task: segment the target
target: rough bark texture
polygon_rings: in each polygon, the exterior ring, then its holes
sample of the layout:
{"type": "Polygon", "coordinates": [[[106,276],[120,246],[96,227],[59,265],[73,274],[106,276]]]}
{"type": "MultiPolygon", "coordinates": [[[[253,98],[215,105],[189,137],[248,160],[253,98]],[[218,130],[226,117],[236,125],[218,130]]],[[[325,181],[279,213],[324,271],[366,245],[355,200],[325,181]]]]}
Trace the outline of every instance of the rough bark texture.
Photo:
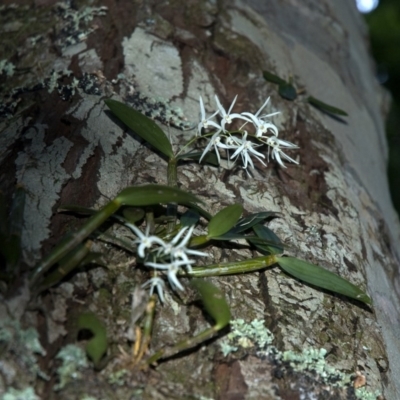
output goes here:
{"type": "MultiPolygon", "coordinates": [[[[95,5],[108,6],[108,11],[88,9],[85,1],[74,5],[39,0],[30,8],[3,6],[1,26],[5,38],[1,52],[19,68],[12,78],[3,80],[2,116],[12,117],[1,122],[0,149],[1,189],[10,200],[17,182],[28,190],[23,237],[23,261],[30,269],[76,222],[76,218],[55,213],[61,204],[100,207],[126,186],[147,183],[166,183],[166,162],[106,114],[103,99],[112,96],[145,111],[156,107],[150,103],[161,96],[169,104],[159,112],[176,144],[193,133],[179,129],[189,123],[197,124],[199,94],[205,99],[207,109],[214,110],[214,93],[228,106],[237,93],[236,110],[255,112],[267,97],[271,96],[271,111],[282,111],[274,120],[283,138],[301,146],[296,153],[300,164],[283,169],[271,162],[267,168],[260,165],[250,180],[240,167],[229,170],[190,163],[178,171],[178,183],[204,200],[213,213],[234,202],[242,203],[247,212],[276,211],[283,215],[269,224],[280,238],[297,250],[292,254],[322,266],[368,289],[374,301],[373,312],[357,303],[304,285],[274,269],[259,273],[212,279],[226,294],[234,319],[262,320],[275,337],[274,345],[280,350],[327,349],[327,362],[339,371],[366,375],[368,390],[381,392],[389,399],[400,399],[400,345],[398,329],[400,317],[399,255],[395,245],[400,239],[399,223],[390,201],[386,178],[386,146],[383,123],[388,101],[376,82],[367,49],[366,28],[351,1],[310,1],[227,2],[167,1],[107,1],[95,5]],[[305,87],[308,94],[346,110],[350,116],[343,121],[332,118],[312,108],[301,96],[293,103],[279,97],[276,86],[263,80],[262,70],[268,70],[286,78],[293,77],[297,87],[305,87]],[[184,115],[173,111],[178,106],[184,115]]],[[[41,398],[83,399],[85,395],[100,399],[166,398],[267,399],[355,398],[350,389],[330,387],[318,374],[278,369],[272,357],[262,357],[252,346],[224,356],[220,351],[221,338],[147,371],[127,371],[117,379],[121,357],[117,345],[128,349],[126,334],[130,318],[130,296],[135,286],[145,281],[125,252],[108,247],[107,267],[78,273],[38,299],[33,310],[23,277],[10,289],[0,309],[2,321],[20,321],[24,330],[33,326],[39,333],[40,343],[46,351],[37,364],[25,348],[17,325],[7,331],[13,333],[0,368],[0,393],[11,387],[23,389],[31,385],[41,398]],[[59,378],[57,354],[64,345],[76,342],[74,320],[80,311],[93,310],[106,324],[110,339],[110,355],[115,356],[101,373],[82,367],[82,375],[70,380],[58,392],[52,391],[59,378]],[[47,381],[37,376],[38,367],[51,377],[47,381]]],[[[158,309],[152,344],[153,350],[204,329],[209,324],[196,306],[187,306],[174,295],[167,294],[167,305],[158,309]]],[[[249,257],[249,251],[216,248],[211,251],[216,262],[249,257]]]]}

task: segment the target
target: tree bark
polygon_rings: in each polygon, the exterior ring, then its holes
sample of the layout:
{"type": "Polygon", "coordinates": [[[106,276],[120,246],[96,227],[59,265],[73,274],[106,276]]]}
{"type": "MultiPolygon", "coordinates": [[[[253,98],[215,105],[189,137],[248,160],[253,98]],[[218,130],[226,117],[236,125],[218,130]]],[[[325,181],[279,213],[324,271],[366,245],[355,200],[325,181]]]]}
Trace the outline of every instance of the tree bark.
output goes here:
{"type": "MultiPolygon", "coordinates": [[[[167,162],[107,114],[104,99],[111,96],[151,115],[178,145],[194,133],[181,128],[198,124],[198,99],[201,94],[209,111],[214,110],[215,93],[227,107],[238,94],[235,110],[255,112],[270,95],[270,112],[281,111],[273,120],[280,130],[279,137],[300,145],[294,153],[300,165],[288,165],[286,170],[271,161],[266,168],[259,164],[250,179],[241,168],[226,169],[192,163],[178,169],[179,186],[201,197],[213,214],[228,204],[241,203],[247,212],[274,211],[282,215],[268,224],[291,249],[289,253],[319,265],[367,289],[374,302],[373,311],[356,302],[309,287],[273,268],[259,273],[210,279],[225,292],[234,320],[262,320],[275,337],[274,345],[279,350],[327,349],[326,362],[337,371],[366,376],[368,391],[382,393],[386,399],[400,399],[400,345],[398,329],[400,318],[399,250],[395,247],[400,238],[399,221],[391,203],[386,176],[387,147],[383,125],[389,98],[376,82],[368,49],[366,28],[352,1],[303,1],[238,2],[152,1],[106,1],[100,4],[108,9],[90,9],[84,1],[75,9],[71,4],[37,1],[31,8],[3,6],[2,29],[7,36],[1,52],[16,65],[15,74],[4,72],[0,145],[1,189],[10,203],[17,183],[27,191],[22,238],[21,278],[4,288],[4,300],[0,308],[3,332],[12,332],[1,370],[0,392],[32,387],[39,398],[81,399],[86,395],[101,399],[219,398],[228,399],[356,398],[348,389],[335,387],[316,373],[287,368],[281,371],[272,356],[263,357],[254,345],[225,356],[219,351],[223,336],[145,372],[129,368],[116,379],[121,368],[119,346],[126,348],[133,289],[144,282],[143,272],[134,271],[132,259],[123,251],[97,243],[99,251],[107,251],[107,268],[84,269],[32,301],[24,277],[64,234],[79,224],[74,217],[57,213],[57,208],[65,203],[100,208],[127,186],[149,183],[167,184],[167,162]],[[58,390],[60,361],[54,358],[67,343],[77,343],[74,322],[80,311],[92,311],[105,323],[109,337],[109,362],[101,373],[88,366],[58,390]],[[263,80],[262,70],[270,71],[306,90],[291,102],[279,96],[276,85],[263,80]],[[29,328],[36,330],[47,355],[26,359],[21,336],[29,328]],[[345,110],[350,116],[340,119],[321,113],[305,101],[309,95],[345,110]],[[38,368],[51,378],[47,381],[38,375],[38,368]]],[[[157,308],[151,350],[170,345],[209,326],[199,308],[169,292],[164,306],[157,308]]],[[[214,247],[213,262],[230,261],[251,256],[250,251],[214,247]]]]}

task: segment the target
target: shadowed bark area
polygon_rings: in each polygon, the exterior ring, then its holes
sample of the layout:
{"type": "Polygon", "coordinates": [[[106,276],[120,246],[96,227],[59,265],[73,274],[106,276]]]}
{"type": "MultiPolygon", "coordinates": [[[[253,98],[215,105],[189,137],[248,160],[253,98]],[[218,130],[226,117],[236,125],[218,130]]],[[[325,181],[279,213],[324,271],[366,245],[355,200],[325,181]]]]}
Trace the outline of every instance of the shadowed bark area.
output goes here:
{"type": "MultiPolygon", "coordinates": [[[[231,2],[179,1],[106,1],[93,3],[84,1],[78,3],[42,1],[1,6],[0,28],[4,39],[0,46],[5,62],[1,75],[0,136],[0,189],[10,205],[17,186],[26,189],[21,262],[1,280],[0,331],[1,355],[0,394],[30,390],[43,399],[288,399],[356,399],[353,383],[335,385],[341,373],[354,376],[358,370],[367,379],[365,388],[373,398],[381,393],[387,399],[400,399],[400,344],[397,329],[399,325],[399,223],[390,201],[385,171],[387,152],[383,123],[389,100],[374,78],[364,23],[351,2],[307,1],[231,2]],[[289,246],[285,253],[318,264],[367,290],[375,303],[371,309],[351,300],[306,285],[275,268],[255,273],[209,279],[225,293],[234,321],[243,319],[247,327],[260,320],[275,338],[265,349],[255,336],[229,342],[229,327],[213,339],[144,371],[131,367],[126,353],[130,353],[131,295],[148,277],[145,271],[136,269],[133,254],[97,240],[93,249],[103,254],[103,267],[93,264],[67,276],[63,282],[35,297],[29,291],[26,278],[36,264],[66,233],[82,224],[82,218],[56,212],[64,204],[100,208],[127,186],[151,183],[167,184],[167,162],[108,113],[104,100],[111,97],[127,103],[155,120],[172,139],[175,147],[194,135],[187,127],[197,125],[200,94],[209,113],[215,109],[215,94],[226,108],[238,94],[234,111],[256,112],[268,96],[272,97],[265,112],[282,112],[273,117],[281,138],[300,146],[289,154],[300,162],[283,168],[272,161],[266,167],[256,161],[250,178],[238,164],[228,168],[188,163],[178,169],[179,186],[201,198],[213,215],[229,204],[240,203],[248,213],[272,211],[280,214],[267,225],[289,246]],[[100,372],[78,354],[72,363],[57,355],[71,343],[83,349],[90,336],[78,332],[77,317],[91,310],[106,325],[109,347],[100,372]],[[292,79],[299,95],[293,102],[280,97],[277,85],[263,79],[264,69],[286,80],[292,79]],[[309,95],[347,111],[348,117],[336,118],[318,111],[305,100],[309,95]],[[324,350],[329,372],[322,373],[309,350],[324,350]],[[298,362],[282,362],[284,350],[304,357],[298,362]],[[236,349],[223,353],[223,342],[236,349]]],[[[179,295],[167,290],[165,306],[157,305],[150,352],[192,336],[211,325],[189,288],[179,295]]],[[[210,264],[257,256],[253,249],[212,246],[210,264]]],[[[126,231],[114,228],[115,236],[126,237],[126,231]]]]}

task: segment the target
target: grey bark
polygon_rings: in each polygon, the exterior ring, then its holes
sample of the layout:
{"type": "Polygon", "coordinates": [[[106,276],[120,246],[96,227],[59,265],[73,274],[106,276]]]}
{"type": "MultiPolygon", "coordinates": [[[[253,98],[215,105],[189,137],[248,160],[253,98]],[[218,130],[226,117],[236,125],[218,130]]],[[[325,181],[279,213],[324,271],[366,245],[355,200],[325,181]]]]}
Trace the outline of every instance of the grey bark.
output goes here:
{"type": "MultiPolygon", "coordinates": [[[[351,1],[296,1],[287,0],[266,2],[107,2],[108,12],[83,7],[76,11],[69,5],[36,4],[32,10],[8,7],[2,10],[15,25],[2,24],[2,30],[10,35],[3,52],[19,69],[3,86],[3,111],[12,117],[1,122],[1,189],[11,199],[16,182],[28,190],[23,237],[23,262],[30,268],[76,223],[74,218],[54,213],[60,205],[70,203],[99,208],[126,186],[154,182],[166,184],[166,162],[105,114],[104,98],[112,96],[147,111],[153,99],[164,98],[168,103],[163,127],[178,144],[193,133],[178,128],[197,123],[199,94],[205,99],[207,110],[214,110],[214,93],[228,106],[238,93],[237,110],[255,112],[269,95],[272,111],[282,111],[274,120],[280,130],[280,136],[301,146],[296,153],[300,164],[283,169],[272,163],[256,169],[251,179],[239,168],[231,170],[192,164],[178,170],[179,184],[204,200],[213,213],[234,202],[242,203],[247,212],[274,211],[283,215],[269,225],[293,249],[290,253],[322,266],[366,288],[374,301],[373,311],[349,301],[309,287],[275,270],[211,280],[224,291],[235,319],[261,319],[275,336],[274,344],[279,350],[328,349],[327,362],[338,371],[354,374],[358,369],[366,377],[368,390],[382,392],[387,399],[400,399],[400,377],[399,298],[399,222],[391,203],[386,176],[387,147],[383,119],[388,108],[388,96],[377,84],[368,50],[366,27],[351,1]],[[340,121],[313,109],[300,95],[293,103],[279,97],[276,86],[263,80],[262,70],[268,70],[305,88],[308,94],[347,111],[350,116],[340,121]],[[16,90],[12,98],[5,96],[18,86],[25,90],[16,90]],[[184,115],[173,113],[178,106],[184,115]],[[19,48],[18,58],[11,49],[19,48]]],[[[320,376],[293,371],[277,378],[276,366],[250,346],[224,357],[220,351],[221,338],[185,355],[161,364],[156,370],[141,372],[127,369],[122,385],[109,382],[122,367],[118,346],[127,347],[131,293],[145,279],[132,268],[132,260],[123,252],[108,247],[108,267],[81,272],[37,299],[40,312],[33,305],[23,277],[8,292],[0,309],[3,321],[20,321],[25,332],[28,327],[36,329],[46,357],[23,359],[24,347],[15,324],[6,357],[2,362],[0,393],[15,388],[32,387],[40,398],[83,398],[88,395],[101,399],[124,398],[213,398],[228,399],[351,398],[349,392],[329,386],[320,376]],[[101,373],[86,367],[80,377],[70,379],[58,393],[53,391],[58,363],[53,358],[64,345],[76,342],[72,325],[77,313],[90,309],[105,321],[111,342],[109,353],[115,356],[101,373]],[[37,376],[38,368],[55,377],[49,383],[37,376]]],[[[180,303],[174,294],[167,294],[167,304],[158,310],[152,345],[153,350],[199,331],[209,325],[198,308],[180,303]]],[[[213,248],[215,262],[248,257],[250,252],[213,248]]]]}

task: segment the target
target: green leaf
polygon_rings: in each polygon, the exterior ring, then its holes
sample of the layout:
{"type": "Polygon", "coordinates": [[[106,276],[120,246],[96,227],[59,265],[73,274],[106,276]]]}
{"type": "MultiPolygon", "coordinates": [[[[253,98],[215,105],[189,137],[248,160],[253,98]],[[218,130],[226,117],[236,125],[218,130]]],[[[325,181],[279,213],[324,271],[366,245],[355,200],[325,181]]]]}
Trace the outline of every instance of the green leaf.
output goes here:
{"type": "MultiPolygon", "coordinates": [[[[145,213],[142,208],[132,207],[128,207],[123,208],[119,213],[112,214],[109,218],[115,219],[121,223],[136,223],[144,217],[145,213]]],[[[61,206],[56,210],[59,212],[66,212],[71,213],[82,216],[91,216],[96,214],[99,210],[91,208],[83,207],[74,205],[70,205],[66,204],[61,206]]]]}
{"type": "Polygon", "coordinates": [[[229,231],[237,222],[241,215],[243,211],[242,205],[238,204],[235,204],[228,206],[217,213],[210,221],[208,225],[208,238],[214,238],[222,235],[229,231]]]}
{"type": "Polygon", "coordinates": [[[267,71],[263,71],[263,75],[264,79],[270,82],[278,84],[286,84],[286,81],[276,75],[271,73],[267,71]]]}
{"type": "Polygon", "coordinates": [[[291,101],[297,98],[297,92],[293,85],[289,83],[285,82],[279,85],[279,89],[278,91],[281,97],[291,101]]]}
{"type": "Polygon", "coordinates": [[[169,140],[165,134],[154,121],[125,104],[115,100],[107,99],[105,102],[115,116],[125,124],[129,128],[159,151],[169,158],[173,158],[174,156],[171,144],[169,140]]]}
{"type": "Polygon", "coordinates": [[[213,237],[212,239],[214,240],[221,241],[226,241],[246,239],[249,237],[247,236],[242,234],[229,231],[224,234],[217,237],[213,237]]]}
{"type": "Polygon", "coordinates": [[[133,207],[126,207],[122,210],[122,214],[125,220],[130,223],[134,224],[143,219],[145,215],[145,211],[141,208],[133,207]]]}
{"type": "Polygon", "coordinates": [[[272,212],[258,212],[260,213],[255,213],[251,214],[244,218],[241,218],[237,223],[228,233],[237,233],[244,232],[251,228],[255,225],[262,222],[263,221],[268,218],[276,216],[276,213],[272,212]]]}
{"type": "Polygon", "coordinates": [[[215,320],[216,324],[215,328],[218,330],[221,329],[228,324],[231,318],[230,310],[227,302],[222,291],[212,284],[202,279],[193,279],[190,284],[199,292],[203,304],[205,309],[210,316],[215,320]]]}
{"type": "Polygon", "coordinates": [[[184,191],[177,188],[161,185],[151,184],[147,185],[134,187],[129,187],[121,191],[116,199],[121,205],[138,206],[144,206],[164,203],[171,203],[188,204],[198,202],[202,202],[190,193],[184,191]]]}
{"type": "Polygon", "coordinates": [[[73,205],[65,204],[66,205],[62,205],[56,210],[59,212],[70,212],[75,214],[84,216],[88,216],[96,214],[97,210],[91,208],[73,205]]]}
{"type": "Polygon", "coordinates": [[[279,254],[283,253],[283,244],[279,238],[272,230],[265,226],[260,224],[253,226],[254,231],[257,236],[265,241],[265,243],[257,243],[255,240],[253,243],[263,254],[267,253],[268,254],[279,254]],[[275,244],[271,246],[271,242],[275,244]]]}
{"type": "Polygon", "coordinates": [[[279,265],[284,271],[300,280],[320,288],[328,290],[358,300],[367,304],[371,305],[372,301],[368,295],[362,290],[348,281],[329,271],[321,267],[293,257],[276,257],[279,265]]]}
{"type": "Polygon", "coordinates": [[[78,321],[78,326],[79,330],[86,329],[92,332],[93,336],[89,341],[86,346],[86,351],[88,355],[93,361],[97,367],[101,359],[104,355],[107,349],[107,335],[106,330],[103,324],[96,315],[90,312],[79,314],[78,321]]]}
{"type": "Polygon", "coordinates": [[[348,114],[344,111],[343,110],[336,107],[334,107],[323,102],[311,96],[310,95],[307,99],[307,100],[310,104],[322,111],[326,112],[330,114],[334,114],[342,116],[348,116],[348,114]]]}
{"type": "MultiPolygon", "coordinates": [[[[219,164],[218,159],[215,153],[216,152],[209,152],[202,158],[202,163],[207,163],[216,166],[220,165],[219,164]]],[[[179,159],[183,159],[187,158],[191,159],[196,160],[198,161],[201,157],[203,153],[204,152],[190,152],[178,156],[175,158],[179,159]]]]}

